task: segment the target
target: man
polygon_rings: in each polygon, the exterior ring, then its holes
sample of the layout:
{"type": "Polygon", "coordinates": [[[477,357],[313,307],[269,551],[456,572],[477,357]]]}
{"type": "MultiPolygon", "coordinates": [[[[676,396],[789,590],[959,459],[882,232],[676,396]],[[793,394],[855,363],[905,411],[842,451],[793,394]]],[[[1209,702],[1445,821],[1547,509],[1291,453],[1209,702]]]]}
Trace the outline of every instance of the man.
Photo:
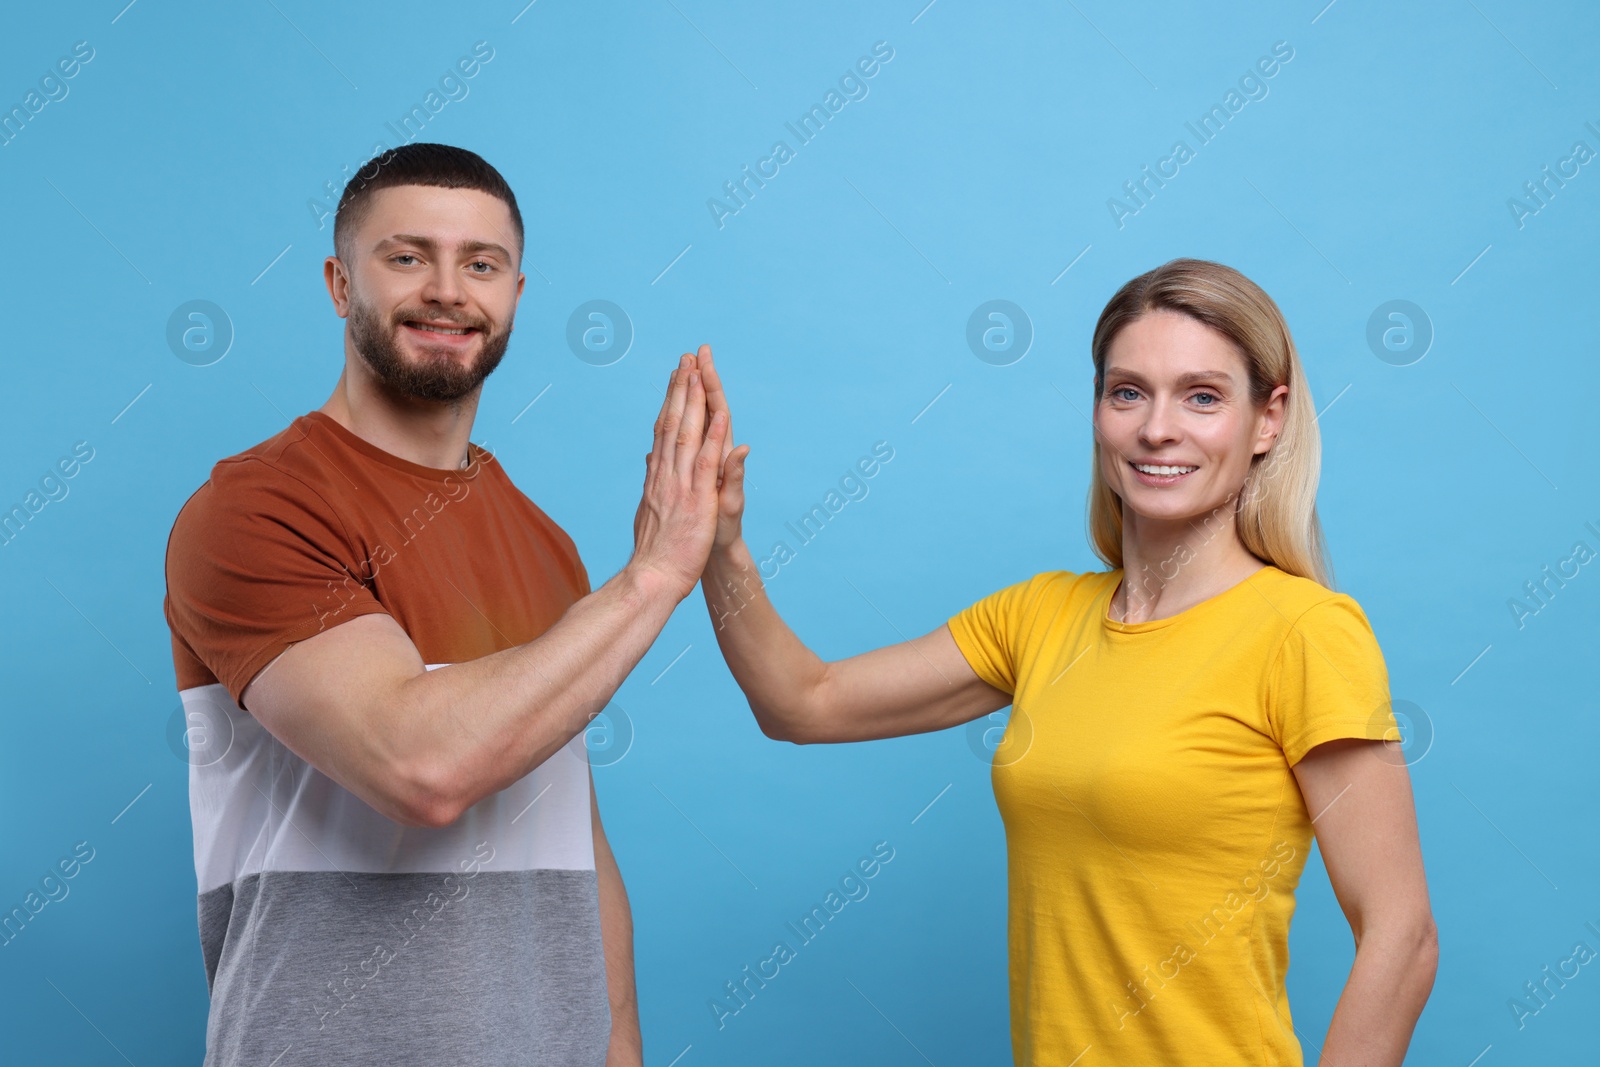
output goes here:
{"type": "Polygon", "coordinates": [[[523,225],[513,194],[497,171],[471,151],[414,143],[373,160],[343,191],[325,277],[337,313],[346,319],[343,372],[329,400],[268,440],[220,462],[178,515],[168,544],[166,613],[185,713],[206,745],[192,752],[190,785],[202,947],[211,999],[205,1064],[427,1063],[613,1065],[641,1063],[628,900],[601,825],[582,735],[700,577],[713,539],[719,462],[729,430],[726,412],[709,421],[695,357],[683,356],[658,416],[629,564],[594,591],[570,537],[515,488],[492,454],[468,441],[484,379],[504,356],[522,286],[523,225]]]}

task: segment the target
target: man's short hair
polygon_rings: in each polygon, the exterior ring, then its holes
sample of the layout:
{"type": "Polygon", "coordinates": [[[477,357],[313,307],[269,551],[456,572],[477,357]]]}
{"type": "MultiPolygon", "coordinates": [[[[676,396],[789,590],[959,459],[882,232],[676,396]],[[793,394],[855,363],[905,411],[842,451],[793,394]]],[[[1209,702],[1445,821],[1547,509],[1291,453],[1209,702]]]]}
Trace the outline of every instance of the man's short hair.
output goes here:
{"type": "Polygon", "coordinates": [[[334,228],[335,253],[349,266],[355,259],[349,244],[370,210],[373,194],[384,188],[405,185],[417,185],[478,190],[501,199],[508,207],[515,233],[515,243],[519,266],[524,237],[523,222],[512,190],[499,172],[476,153],[459,147],[434,143],[412,143],[388,150],[366,162],[345,186],[338,205],[334,228]]]}

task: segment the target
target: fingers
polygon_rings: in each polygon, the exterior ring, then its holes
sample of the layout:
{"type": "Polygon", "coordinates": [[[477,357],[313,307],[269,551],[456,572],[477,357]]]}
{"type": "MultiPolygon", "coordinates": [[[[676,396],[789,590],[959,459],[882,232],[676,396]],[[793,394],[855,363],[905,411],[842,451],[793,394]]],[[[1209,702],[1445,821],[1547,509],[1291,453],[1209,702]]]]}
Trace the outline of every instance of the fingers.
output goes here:
{"type": "Polygon", "coordinates": [[[713,415],[719,411],[727,413],[728,423],[722,458],[726,459],[733,446],[733,436],[731,428],[731,412],[718,374],[712,360],[712,351],[710,345],[702,344],[698,348],[697,362],[706,392],[706,407],[709,414],[713,415]]]}
{"type": "Polygon", "coordinates": [[[727,410],[726,397],[712,359],[712,353],[709,345],[703,344],[699,346],[696,360],[697,368],[703,380],[706,392],[706,402],[708,411],[714,414],[717,410],[727,410]]]}
{"type": "Polygon", "coordinates": [[[697,496],[703,493],[715,499],[723,447],[727,434],[728,419],[725,412],[719,412],[712,416],[709,428],[692,461],[691,484],[694,492],[697,496]]]}
{"type": "MultiPolygon", "coordinates": [[[[655,432],[658,445],[662,428],[664,424],[671,407],[672,388],[676,382],[678,371],[676,367],[669,375],[669,380],[664,394],[662,406],[655,422],[655,432]]],[[[679,368],[683,365],[680,357],[679,368]]]]}
{"type": "Polygon", "coordinates": [[[670,411],[672,394],[676,381],[677,372],[675,369],[669,376],[669,380],[664,394],[662,406],[654,423],[652,447],[649,457],[659,457],[662,449],[664,429],[670,411]]]}
{"type": "Polygon", "coordinates": [[[746,458],[750,450],[747,444],[731,451],[723,462],[717,500],[718,524],[713,548],[724,546],[737,537],[745,507],[744,483],[746,458]]]}
{"type": "Polygon", "coordinates": [[[675,462],[682,477],[686,479],[691,478],[705,432],[707,415],[704,384],[698,371],[691,361],[686,372],[688,380],[687,395],[676,437],[675,462]]]}
{"type": "Polygon", "coordinates": [[[679,368],[673,372],[663,411],[661,426],[657,441],[658,468],[664,463],[667,471],[676,471],[679,430],[688,396],[688,379],[690,371],[684,361],[692,357],[685,356],[680,359],[679,368]]]}
{"type": "Polygon", "coordinates": [[[742,504],[746,460],[751,447],[747,444],[730,451],[724,460],[722,470],[723,486],[733,501],[742,504]]]}

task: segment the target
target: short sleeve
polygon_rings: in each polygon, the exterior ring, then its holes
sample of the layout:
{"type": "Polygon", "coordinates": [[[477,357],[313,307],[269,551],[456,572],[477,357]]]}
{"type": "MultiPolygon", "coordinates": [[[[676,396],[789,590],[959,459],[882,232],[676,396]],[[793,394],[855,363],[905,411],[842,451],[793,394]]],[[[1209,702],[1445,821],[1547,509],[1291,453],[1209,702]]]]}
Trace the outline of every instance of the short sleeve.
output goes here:
{"type": "MultiPolygon", "coordinates": [[[[257,461],[220,465],[180,511],[168,540],[166,563],[167,593],[164,610],[177,647],[181,643],[229,692],[236,704],[254,676],[289,646],[349,619],[386,610],[361,578],[366,569],[336,513],[319,494],[296,479],[257,461]]],[[[186,685],[180,669],[179,687],[186,685]]]]}
{"type": "Polygon", "coordinates": [[[1294,623],[1276,655],[1270,677],[1268,713],[1273,732],[1290,765],[1297,763],[1317,744],[1345,737],[1400,742],[1401,736],[1391,708],[1386,665],[1369,622],[1354,598],[1341,593],[1308,609],[1294,623]]]}
{"type": "Polygon", "coordinates": [[[1045,572],[991,594],[948,619],[947,624],[959,649],[976,674],[989,685],[1008,693],[1015,693],[1024,632],[1044,585],[1064,572],[1045,572]]]}

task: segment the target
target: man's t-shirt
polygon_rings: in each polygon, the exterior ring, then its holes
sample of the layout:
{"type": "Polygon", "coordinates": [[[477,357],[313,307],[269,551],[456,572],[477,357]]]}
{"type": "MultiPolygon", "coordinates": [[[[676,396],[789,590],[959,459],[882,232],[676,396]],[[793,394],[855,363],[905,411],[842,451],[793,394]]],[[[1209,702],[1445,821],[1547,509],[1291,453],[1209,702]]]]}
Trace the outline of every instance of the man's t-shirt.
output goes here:
{"type": "Polygon", "coordinates": [[[958,647],[981,679],[1014,696],[1012,715],[993,757],[992,780],[1008,843],[1010,994],[1014,1059],[1025,1067],[1064,1067],[1086,1053],[1081,1063],[1301,1065],[1285,987],[1294,896],[1314,830],[1292,768],[1314,745],[1337,738],[1400,739],[1391,709],[1385,663],[1367,620],[1354,599],[1269,565],[1230,589],[1168,618],[1127,624],[1109,619],[1107,608],[1123,572],[1044,572],[987,597],[948,620],[958,647]]]}
{"type": "Polygon", "coordinates": [[[190,788],[201,944],[211,998],[205,1064],[300,1065],[430,1063],[601,1065],[610,1028],[594,859],[588,762],[581,734],[521,780],[476,804],[447,828],[416,828],[393,822],[288,749],[237,703],[246,685],[286,647],[361,615],[386,611],[409,636],[430,670],[481,657],[537,638],[591,587],[571,538],[514,486],[493,455],[475,444],[464,470],[430,469],[380,450],[321,412],[310,412],[264,443],[220,462],[178,515],[168,542],[166,611],[190,748],[190,788]]]}

